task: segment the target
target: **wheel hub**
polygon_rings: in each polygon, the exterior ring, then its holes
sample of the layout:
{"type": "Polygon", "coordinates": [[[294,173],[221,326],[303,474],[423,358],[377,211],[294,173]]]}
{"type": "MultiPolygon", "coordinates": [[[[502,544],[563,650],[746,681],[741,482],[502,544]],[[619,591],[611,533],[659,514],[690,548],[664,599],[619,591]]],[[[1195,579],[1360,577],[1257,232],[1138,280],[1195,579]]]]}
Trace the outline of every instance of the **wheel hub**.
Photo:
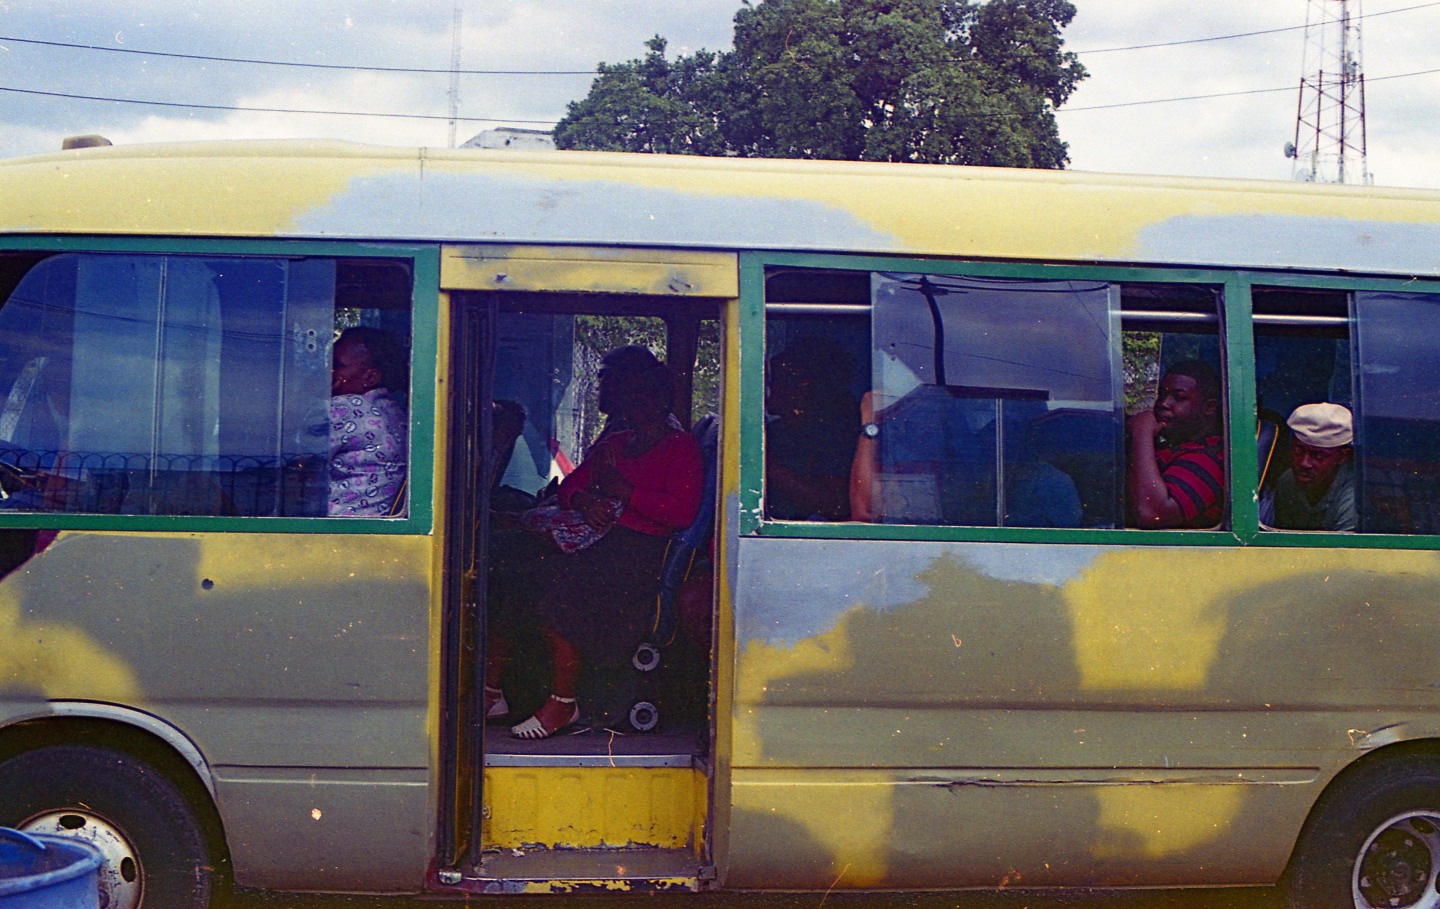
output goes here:
{"type": "Polygon", "coordinates": [[[94,846],[101,852],[103,860],[99,870],[99,909],[139,909],[143,890],[141,870],[135,849],[119,827],[93,812],[74,809],[65,809],[38,814],[18,826],[23,832],[69,836],[84,840],[94,846]]]}
{"type": "Polygon", "coordinates": [[[1440,893],[1434,886],[1440,847],[1440,817],[1412,812],[1396,818],[1379,828],[1364,848],[1357,863],[1353,882],[1357,907],[1368,909],[1431,909],[1440,905],[1440,893]]]}

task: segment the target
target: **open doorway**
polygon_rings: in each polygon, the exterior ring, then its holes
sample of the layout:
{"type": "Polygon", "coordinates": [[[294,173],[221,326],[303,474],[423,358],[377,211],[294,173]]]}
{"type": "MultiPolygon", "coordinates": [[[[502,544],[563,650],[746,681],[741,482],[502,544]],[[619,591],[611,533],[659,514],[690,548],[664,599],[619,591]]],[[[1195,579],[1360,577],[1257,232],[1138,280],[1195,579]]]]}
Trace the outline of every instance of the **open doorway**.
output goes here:
{"type": "Polygon", "coordinates": [[[455,500],[473,534],[457,557],[474,567],[465,598],[472,617],[459,623],[459,653],[454,686],[473,721],[454,731],[459,739],[475,734],[455,767],[461,779],[477,764],[484,775],[457,791],[457,814],[469,799],[480,848],[475,863],[480,880],[584,879],[595,850],[626,849],[630,877],[695,876],[703,863],[711,753],[714,588],[711,558],[714,533],[720,375],[720,302],[614,294],[456,294],[456,309],[487,330],[460,332],[457,342],[486,348],[455,359],[472,364],[477,394],[457,396],[455,443],[469,453],[452,461],[476,490],[455,500]],[[513,731],[547,706],[557,662],[541,621],[516,621],[510,586],[520,575],[543,579],[555,561],[572,557],[555,545],[517,572],[511,570],[516,533],[532,541],[546,531],[526,514],[557,503],[556,490],[597,450],[624,436],[623,417],[601,391],[607,354],[624,347],[668,366],[672,394],[665,420],[700,459],[698,505],[682,526],[667,527],[639,599],[617,603],[603,581],[577,593],[569,607],[594,611],[613,640],[603,649],[584,639],[577,683],[578,719],[534,738],[513,731]],[[503,607],[513,610],[503,626],[496,616],[503,607]]]}

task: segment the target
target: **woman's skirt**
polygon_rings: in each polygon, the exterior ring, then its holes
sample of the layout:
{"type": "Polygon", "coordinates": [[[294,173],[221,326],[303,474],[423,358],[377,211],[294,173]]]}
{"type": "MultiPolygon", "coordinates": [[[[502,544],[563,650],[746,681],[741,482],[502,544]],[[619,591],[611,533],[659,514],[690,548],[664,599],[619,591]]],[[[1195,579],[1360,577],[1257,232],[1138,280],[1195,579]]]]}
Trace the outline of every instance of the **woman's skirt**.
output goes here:
{"type": "Polygon", "coordinates": [[[529,618],[544,624],[576,646],[589,662],[610,663],[626,661],[653,624],[662,563],[670,537],[645,534],[617,525],[591,547],[566,555],[542,537],[526,531],[508,528],[494,535],[491,548],[490,619],[499,633],[513,634],[529,618]]]}

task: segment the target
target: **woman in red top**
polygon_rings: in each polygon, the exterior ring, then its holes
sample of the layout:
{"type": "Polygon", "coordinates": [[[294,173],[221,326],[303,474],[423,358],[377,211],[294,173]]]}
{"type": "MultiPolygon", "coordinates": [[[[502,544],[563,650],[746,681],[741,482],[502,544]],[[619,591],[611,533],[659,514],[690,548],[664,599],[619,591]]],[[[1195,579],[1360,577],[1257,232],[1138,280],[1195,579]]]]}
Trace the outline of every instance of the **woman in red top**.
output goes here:
{"type": "MultiPolygon", "coordinates": [[[[551,694],[532,717],[510,728],[518,738],[545,738],[580,718],[576,690],[583,658],[607,663],[619,660],[643,637],[653,606],[662,561],[671,532],[689,525],[698,512],[702,483],[699,447],[694,439],[669,421],[674,382],[668,369],[659,363],[614,379],[614,409],[626,428],[606,434],[559,487],[559,505],[579,512],[594,527],[613,525],[595,544],[566,555],[551,546],[532,547],[528,554],[495,555],[508,563],[497,576],[496,592],[512,611],[526,611],[538,618],[551,660],[551,694]]],[[[504,665],[506,621],[493,623],[486,686],[486,717],[502,716],[508,710],[498,684],[504,665]]]]}

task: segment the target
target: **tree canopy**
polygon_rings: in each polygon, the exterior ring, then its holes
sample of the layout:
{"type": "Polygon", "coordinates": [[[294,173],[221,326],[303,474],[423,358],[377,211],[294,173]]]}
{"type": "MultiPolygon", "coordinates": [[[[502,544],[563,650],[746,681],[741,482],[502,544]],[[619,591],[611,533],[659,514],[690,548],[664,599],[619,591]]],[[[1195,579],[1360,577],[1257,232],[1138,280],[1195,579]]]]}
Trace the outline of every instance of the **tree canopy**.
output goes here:
{"type": "Polygon", "coordinates": [[[1086,74],[1074,54],[1063,50],[1062,29],[1072,20],[1076,8],[1067,0],[761,0],[745,3],[736,16],[732,51],[700,51],[670,59],[662,36],[648,40],[644,58],[601,66],[586,98],[573,102],[553,133],[558,147],[565,148],[756,157],[785,157],[1060,168],[1069,160],[1053,115],[1086,74]]]}

